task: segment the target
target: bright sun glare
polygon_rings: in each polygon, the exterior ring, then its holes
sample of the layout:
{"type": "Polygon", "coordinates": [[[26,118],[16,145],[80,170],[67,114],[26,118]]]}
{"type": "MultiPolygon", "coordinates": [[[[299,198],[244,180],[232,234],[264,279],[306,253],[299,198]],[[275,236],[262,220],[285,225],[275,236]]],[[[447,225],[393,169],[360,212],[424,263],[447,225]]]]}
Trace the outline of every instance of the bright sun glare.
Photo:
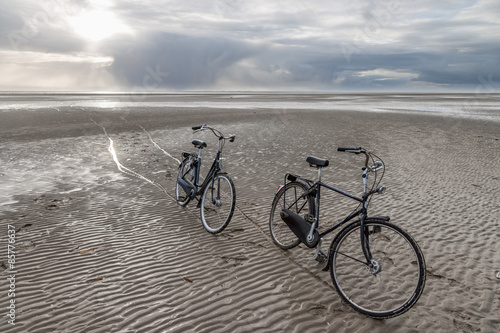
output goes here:
{"type": "Polygon", "coordinates": [[[84,12],[77,16],[70,19],[70,23],[75,31],[86,39],[93,41],[98,41],[119,33],[132,33],[131,29],[120,21],[112,12],[100,9],[98,9],[84,12]]]}

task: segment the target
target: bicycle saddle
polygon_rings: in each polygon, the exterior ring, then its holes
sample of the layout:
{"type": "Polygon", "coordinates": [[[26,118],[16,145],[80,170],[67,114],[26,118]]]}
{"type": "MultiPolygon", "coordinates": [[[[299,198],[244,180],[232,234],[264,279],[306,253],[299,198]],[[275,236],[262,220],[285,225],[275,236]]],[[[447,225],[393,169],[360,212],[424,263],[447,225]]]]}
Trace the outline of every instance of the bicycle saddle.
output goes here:
{"type": "Polygon", "coordinates": [[[321,159],[313,156],[310,156],[306,158],[306,162],[307,162],[311,165],[309,166],[322,167],[326,167],[329,165],[329,161],[325,159],[321,159]]]}
{"type": "Polygon", "coordinates": [[[198,140],[193,140],[192,143],[196,148],[200,148],[201,149],[207,147],[207,145],[204,141],[198,140]]]}

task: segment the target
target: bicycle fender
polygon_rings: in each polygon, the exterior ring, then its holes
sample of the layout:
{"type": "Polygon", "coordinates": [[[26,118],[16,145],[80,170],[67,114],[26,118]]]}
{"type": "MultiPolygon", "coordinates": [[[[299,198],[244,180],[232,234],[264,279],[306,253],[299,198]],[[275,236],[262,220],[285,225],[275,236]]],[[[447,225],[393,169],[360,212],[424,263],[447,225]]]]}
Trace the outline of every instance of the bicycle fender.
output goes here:
{"type": "Polygon", "coordinates": [[[386,221],[390,221],[390,217],[388,216],[370,216],[365,219],[377,219],[386,221]]]}

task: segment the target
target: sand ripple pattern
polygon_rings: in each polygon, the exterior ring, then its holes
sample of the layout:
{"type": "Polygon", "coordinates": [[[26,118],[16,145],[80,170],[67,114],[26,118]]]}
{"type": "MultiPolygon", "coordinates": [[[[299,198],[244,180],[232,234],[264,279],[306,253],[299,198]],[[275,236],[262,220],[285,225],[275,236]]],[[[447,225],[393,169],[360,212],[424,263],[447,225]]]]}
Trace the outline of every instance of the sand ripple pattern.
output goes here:
{"type": "MultiPolygon", "coordinates": [[[[150,129],[149,125],[162,119],[167,123],[171,118],[158,113],[148,121],[131,124],[108,115],[92,115],[106,130],[74,140],[53,138],[27,144],[14,141],[15,149],[3,145],[0,154],[3,161],[30,156],[30,164],[12,166],[20,169],[37,167],[38,181],[52,183],[39,192],[31,191],[15,196],[14,211],[1,213],[2,225],[13,224],[17,229],[16,326],[8,325],[5,317],[1,317],[0,332],[321,332],[335,331],[408,332],[434,331],[457,332],[495,332],[500,330],[498,288],[495,271],[500,269],[498,235],[500,177],[495,159],[485,157],[484,146],[498,157],[498,128],[483,122],[412,116],[356,114],[315,111],[313,116],[290,110],[253,110],[239,113],[237,119],[195,110],[190,115],[204,117],[238,136],[235,144],[226,146],[224,163],[237,188],[237,208],[227,229],[219,235],[210,235],[203,229],[195,203],[180,208],[173,199],[177,162],[164,152],[178,153],[192,150],[190,124],[180,121],[166,129],[150,129]],[[281,251],[270,241],[267,228],[268,216],[273,196],[285,172],[291,171],[313,178],[315,172],[304,163],[307,155],[329,158],[331,166],[323,173],[324,180],[354,193],[361,190],[359,162],[355,156],[336,153],[334,147],[353,144],[374,148],[387,164],[387,194],[372,201],[373,213],[391,215],[392,221],[407,230],[419,243],[426,257],[429,275],[425,291],[417,305],[404,316],[385,321],[377,321],[359,315],[341,302],[322,266],[313,260],[311,251],[301,246],[289,251],[281,251]],[[113,138],[113,146],[121,164],[151,181],[119,172],[110,156],[108,135],[113,138]]],[[[324,224],[356,207],[345,208],[343,199],[324,196],[324,224]]],[[[199,136],[209,144],[204,156],[212,156],[215,148],[208,137],[199,136]]],[[[5,269],[1,273],[0,293],[8,290],[5,269]]],[[[6,238],[4,232],[0,237],[0,246],[5,247],[6,238]]]]}

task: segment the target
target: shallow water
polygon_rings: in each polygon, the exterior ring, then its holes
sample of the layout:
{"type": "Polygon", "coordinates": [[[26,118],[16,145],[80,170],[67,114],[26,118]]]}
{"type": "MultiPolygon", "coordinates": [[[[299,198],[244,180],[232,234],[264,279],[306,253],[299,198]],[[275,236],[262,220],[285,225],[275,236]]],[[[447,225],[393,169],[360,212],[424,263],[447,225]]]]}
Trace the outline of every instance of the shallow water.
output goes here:
{"type": "Polygon", "coordinates": [[[391,113],[422,113],[435,115],[496,121],[500,121],[500,94],[340,94],[306,93],[302,94],[284,93],[263,94],[259,93],[247,94],[213,93],[157,94],[144,95],[123,94],[0,94],[0,110],[5,111],[72,108],[79,109],[104,109],[113,110],[127,108],[199,108],[244,110],[253,109],[328,110],[376,112],[391,113]]]}

